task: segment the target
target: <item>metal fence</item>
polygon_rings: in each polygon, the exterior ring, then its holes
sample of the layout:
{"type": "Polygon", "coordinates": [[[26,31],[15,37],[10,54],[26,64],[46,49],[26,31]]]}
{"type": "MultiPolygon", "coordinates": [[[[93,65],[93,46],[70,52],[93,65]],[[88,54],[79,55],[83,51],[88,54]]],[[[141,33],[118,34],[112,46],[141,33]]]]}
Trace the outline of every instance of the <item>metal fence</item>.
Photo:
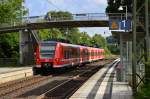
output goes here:
{"type": "Polygon", "coordinates": [[[45,15],[41,16],[25,17],[23,18],[23,22],[30,23],[44,22],[47,21],[76,21],[80,20],[80,21],[84,20],[82,21],[87,20],[85,21],[90,20],[88,21],[93,20],[102,20],[117,19],[125,19],[125,14],[123,13],[106,13],[108,14],[104,13],[84,13],[80,14],[72,14],[72,15],[68,17],[69,16],[58,16],[54,15],[48,16],[45,15]]]}
{"type": "Polygon", "coordinates": [[[0,58],[0,66],[15,66],[19,65],[19,59],[13,58],[0,58]]]}

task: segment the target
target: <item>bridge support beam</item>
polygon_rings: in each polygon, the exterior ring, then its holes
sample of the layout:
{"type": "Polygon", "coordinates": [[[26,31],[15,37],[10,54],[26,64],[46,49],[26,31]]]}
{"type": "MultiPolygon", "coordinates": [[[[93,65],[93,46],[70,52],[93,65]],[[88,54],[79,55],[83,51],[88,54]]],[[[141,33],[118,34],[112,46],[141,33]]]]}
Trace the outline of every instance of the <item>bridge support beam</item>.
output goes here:
{"type": "Polygon", "coordinates": [[[32,37],[28,30],[21,30],[20,33],[20,64],[24,65],[28,65],[33,64],[34,60],[34,50],[32,42],[32,38],[30,37],[32,37]]]}

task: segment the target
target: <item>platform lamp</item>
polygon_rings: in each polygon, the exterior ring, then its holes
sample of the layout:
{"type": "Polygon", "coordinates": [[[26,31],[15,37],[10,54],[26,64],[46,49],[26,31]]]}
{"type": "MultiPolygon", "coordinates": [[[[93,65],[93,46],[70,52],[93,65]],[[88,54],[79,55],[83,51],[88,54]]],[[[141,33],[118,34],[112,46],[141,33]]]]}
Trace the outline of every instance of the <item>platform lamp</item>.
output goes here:
{"type": "Polygon", "coordinates": [[[123,7],[125,7],[126,11],[125,16],[126,14],[126,21],[128,18],[128,14],[127,16],[128,12],[128,7],[126,6],[121,6],[117,9],[121,11],[123,10],[123,7]]]}

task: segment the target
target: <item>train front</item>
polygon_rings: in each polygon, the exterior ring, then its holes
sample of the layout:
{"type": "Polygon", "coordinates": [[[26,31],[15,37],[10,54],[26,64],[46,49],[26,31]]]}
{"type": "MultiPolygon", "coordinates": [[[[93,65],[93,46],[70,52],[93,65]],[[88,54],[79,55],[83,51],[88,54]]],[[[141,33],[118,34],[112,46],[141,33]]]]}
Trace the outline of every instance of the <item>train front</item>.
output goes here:
{"type": "Polygon", "coordinates": [[[51,71],[53,67],[53,64],[55,55],[55,51],[57,43],[58,42],[48,41],[43,41],[45,42],[41,42],[40,46],[37,48],[36,53],[36,65],[37,66],[33,67],[33,73],[35,74],[39,74],[51,71]]]}

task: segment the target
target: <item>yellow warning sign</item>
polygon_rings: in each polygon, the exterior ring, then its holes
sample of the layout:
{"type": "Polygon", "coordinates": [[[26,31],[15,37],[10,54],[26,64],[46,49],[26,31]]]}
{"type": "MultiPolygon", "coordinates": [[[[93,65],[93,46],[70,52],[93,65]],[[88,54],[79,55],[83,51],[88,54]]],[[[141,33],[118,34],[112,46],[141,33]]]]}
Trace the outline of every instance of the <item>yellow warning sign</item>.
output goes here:
{"type": "Polygon", "coordinates": [[[118,23],[114,22],[112,22],[111,25],[111,29],[117,30],[118,28],[119,30],[119,27],[118,23]]]}

